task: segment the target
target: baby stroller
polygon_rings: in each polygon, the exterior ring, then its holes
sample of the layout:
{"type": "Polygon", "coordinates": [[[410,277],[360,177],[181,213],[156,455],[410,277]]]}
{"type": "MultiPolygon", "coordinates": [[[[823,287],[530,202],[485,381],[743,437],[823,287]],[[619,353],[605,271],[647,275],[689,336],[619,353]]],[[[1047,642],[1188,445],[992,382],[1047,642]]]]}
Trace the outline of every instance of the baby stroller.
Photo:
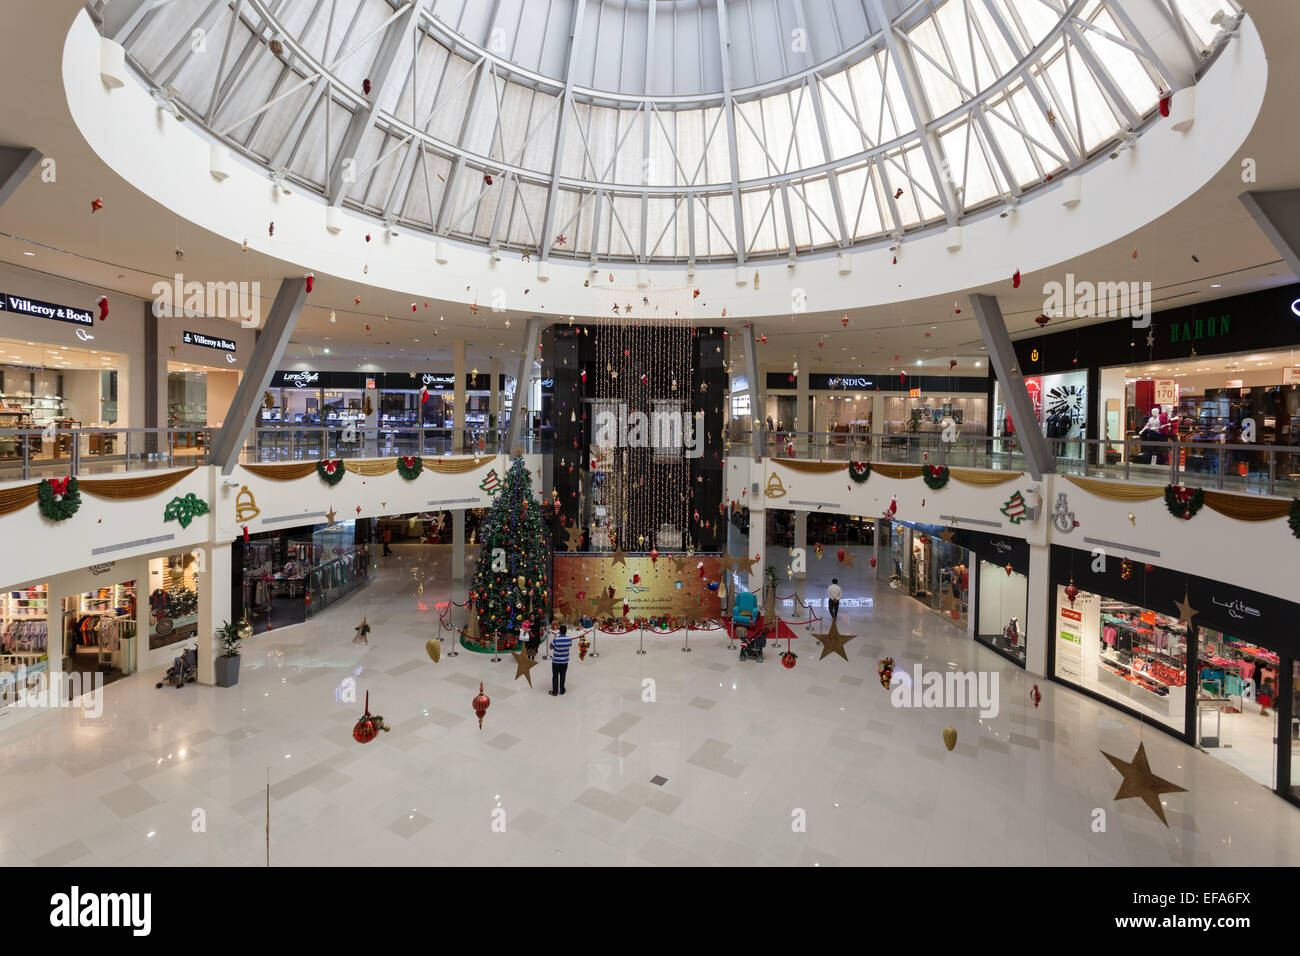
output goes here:
{"type": "Polygon", "coordinates": [[[180,689],[187,683],[197,681],[197,646],[183,650],[182,654],[174,659],[173,663],[166,673],[164,679],[156,684],[156,688],[162,688],[166,682],[180,689]]]}
{"type": "Polygon", "coordinates": [[[737,627],[737,636],[741,643],[739,654],[739,661],[754,660],[761,663],[764,659],[763,650],[766,644],[766,628],[741,628],[737,627]]]}

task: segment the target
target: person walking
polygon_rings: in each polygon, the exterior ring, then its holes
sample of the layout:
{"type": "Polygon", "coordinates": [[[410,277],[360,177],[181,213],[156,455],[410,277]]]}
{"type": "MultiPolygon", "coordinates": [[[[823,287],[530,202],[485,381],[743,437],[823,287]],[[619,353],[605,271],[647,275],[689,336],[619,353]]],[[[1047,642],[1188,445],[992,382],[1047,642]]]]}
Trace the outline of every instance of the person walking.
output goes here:
{"type": "Polygon", "coordinates": [[[382,534],[383,556],[388,556],[392,554],[390,546],[392,535],[391,527],[386,527],[382,534]]]}
{"type": "Polygon", "coordinates": [[[838,578],[833,578],[827,590],[828,608],[833,623],[837,618],[840,601],[842,597],[842,590],[838,583],[838,578]]]}
{"type": "Polygon", "coordinates": [[[548,692],[552,696],[565,694],[565,680],[572,640],[567,634],[567,626],[562,624],[559,628],[557,634],[551,639],[550,646],[552,665],[552,689],[548,692]]]}

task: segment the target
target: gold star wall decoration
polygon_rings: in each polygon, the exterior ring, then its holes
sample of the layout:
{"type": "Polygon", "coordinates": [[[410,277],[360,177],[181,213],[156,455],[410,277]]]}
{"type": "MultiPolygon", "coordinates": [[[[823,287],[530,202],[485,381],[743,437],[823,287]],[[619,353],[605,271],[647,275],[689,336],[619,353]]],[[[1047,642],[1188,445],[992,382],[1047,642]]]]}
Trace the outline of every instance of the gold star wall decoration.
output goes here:
{"type": "Polygon", "coordinates": [[[1175,602],[1179,610],[1179,621],[1190,626],[1192,617],[1199,612],[1191,607],[1189,595],[1185,588],[1185,595],[1183,601],[1175,602]]]}
{"type": "Polygon", "coordinates": [[[1125,761],[1101,750],[1101,752],[1122,775],[1123,779],[1119,789],[1113,799],[1118,800],[1136,797],[1141,798],[1165,826],[1169,827],[1159,796],[1164,793],[1187,792],[1186,789],[1157,776],[1150,769],[1143,743],[1139,743],[1139,747],[1132,761],[1125,761]]]}
{"type": "Polygon", "coordinates": [[[576,551],[580,550],[582,533],[579,528],[575,527],[565,529],[566,539],[566,551],[576,551]]]}

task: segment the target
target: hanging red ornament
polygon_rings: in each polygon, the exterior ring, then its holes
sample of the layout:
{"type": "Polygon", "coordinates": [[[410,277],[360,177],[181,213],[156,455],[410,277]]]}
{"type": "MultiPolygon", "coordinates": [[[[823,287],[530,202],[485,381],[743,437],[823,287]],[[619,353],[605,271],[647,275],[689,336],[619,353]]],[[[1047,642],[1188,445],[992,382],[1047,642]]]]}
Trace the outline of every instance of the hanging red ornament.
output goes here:
{"type": "Polygon", "coordinates": [[[356,741],[363,744],[369,743],[375,739],[380,731],[388,732],[391,728],[386,725],[382,716],[378,715],[372,715],[369,710],[369,691],[366,692],[365,711],[361,719],[354,725],[353,736],[356,741]]]}
{"type": "Polygon", "coordinates": [[[109,303],[106,295],[101,295],[97,301],[97,303],[99,310],[99,319],[102,323],[108,317],[109,311],[109,303]]]}
{"type": "Polygon", "coordinates": [[[781,655],[781,662],[785,668],[790,669],[794,668],[796,666],[797,656],[793,651],[788,650],[781,655]]]}
{"type": "Polygon", "coordinates": [[[634,573],[632,581],[633,581],[633,584],[639,584],[641,579],[640,573],[634,573]]]}
{"type": "Polygon", "coordinates": [[[1013,288],[1018,289],[1021,284],[1021,274],[1019,270],[1016,270],[1014,273],[1012,278],[1013,288]]]}
{"type": "Polygon", "coordinates": [[[1034,321],[1040,326],[1040,328],[1047,324],[1052,320],[1044,314],[1041,314],[1036,317],[1034,321]]]}
{"type": "Polygon", "coordinates": [[[309,272],[305,276],[305,285],[306,291],[309,295],[313,291],[314,281],[314,273],[309,272]]]}
{"type": "Polygon", "coordinates": [[[364,78],[362,82],[363,93],[368,96],[371,91],[371,82],[368,78],[364,78]]]}
{"type": "Polygon", "coordinates": [[[870,564],[872,568],[875,568],[877,563],[877,559],[873,556],[870,560],[870,564]]]}
{"type": "Polygon", "coordinates": [[[1029,694],[1029,698],[1036,710],[1038,708],[1042,697],[1037,684],[1034,684],[1029,694]]]}
{"type": "Polygon", "coordinates": [[[903,196],[904,192],[903,188],[899,187],[896,191],[894,198],[897,200],[903,196]]]}
{"type": "Polygon", "coordinates": [[[653,548],[649,554],[653,565],[657,567],[657,562],[659,555],[658,550],[653,548]]]}
{"type": "Polygon", "coordinates": [[[268,229],[268,235],[273,237],[275,226],[274,221],[270,221],[268,229]]]}
{"type": "Polygon", "coordinates": [[[839,548],[836,553],[837,559],[841,564],[843,563],[846,555],[845,548],[839,548]]]}
{"type": "Polygon", "coordinates": [[[1079,589],[1075,586],[1073,577],[1071,575],[1070,583],[1064,589],[1065,597],[1072,607],[1079,593],[1079,589]]]}
{"type": "Polygon", "coordinates": [[[1013,568],[1012,563],[1008,562],[1004,569],[1008,577],[1013,573],[1013,568]]]}
{"type": "Polygon", "coordinates": [[[243,537],[246,544],[250,541],[250,534],[247,525],[243,525],[242,529],[243,537]]]}
{"type": "Polygon", "coordinates": [[[1162,91],[1159,96],[1159,107],[1161,116],[1166,118],[1170,116],[1170,110],[1173,93],[1162,91]]]}
{"type": "Polygon", "coordinates": [[[102,198],[95,198],[91,203],[91,208],[92,214],[103,208],[103,202],[102,198]]]}
{"type": "Polygon", "coordinates": [[[485,174],[483,178],[485,185],[489,186],[493,186],[493,177],[489,174],[485,174]]]}
{"type": "Polygon", "coordinates": [[[950,360],[950,371],[958,364],[957,360],[950,360]]]}
{"type": "Polygon", "coordinates": [[[473,698],[472,705],[478,719],[480,730],[482,727],[483,719],[491,702],[489,697],[484,693],[484,684],[480,682],[479,694],[473,698]]]}

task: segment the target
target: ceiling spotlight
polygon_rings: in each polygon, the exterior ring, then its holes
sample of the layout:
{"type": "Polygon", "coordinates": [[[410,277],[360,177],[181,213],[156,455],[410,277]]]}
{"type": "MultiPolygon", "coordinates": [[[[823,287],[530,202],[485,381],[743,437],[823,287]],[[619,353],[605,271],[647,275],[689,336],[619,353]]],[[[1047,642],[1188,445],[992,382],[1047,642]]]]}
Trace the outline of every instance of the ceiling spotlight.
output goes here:
{"type": "Polygon", "coordinates": [[[1136,137],[1134,133],[1130,130],[1125,130],[1118,135],[1119,143],[1115,149],[1111,152],[1110,157],[1112,160],[1118,158],[1121,152],[1134,148],[1136,137]]]}
{"type": "Polygon", "coordinates": [[[269,174],[274,189],[288,195],[292,193],[288,183],[288,171],[286,167],[281,167],[280,169],[269,174]]]}
{"type": "Polygon", "coordinates": [[[398,236],[398,232],[396,228],[396,217],[391,215],[384,218],[383,222],[386,238],[391,239],[398,236]]]}
{"type": "Polygon", "coordinates": [[[1009,195],[1003,199],[1004,210],[999,214],[1001,219],[1005,219],[1017,213],[1020,202],[1020,198],[1009,195]]]}
{"type": "Polygon", "coordinates": [[[185,122],[186,118],[177,105],[179,94],[173,85],[168,84],[161,89],[155,89],[151,93],[159,110],[169,110],[178,122],[185,122]]]}

